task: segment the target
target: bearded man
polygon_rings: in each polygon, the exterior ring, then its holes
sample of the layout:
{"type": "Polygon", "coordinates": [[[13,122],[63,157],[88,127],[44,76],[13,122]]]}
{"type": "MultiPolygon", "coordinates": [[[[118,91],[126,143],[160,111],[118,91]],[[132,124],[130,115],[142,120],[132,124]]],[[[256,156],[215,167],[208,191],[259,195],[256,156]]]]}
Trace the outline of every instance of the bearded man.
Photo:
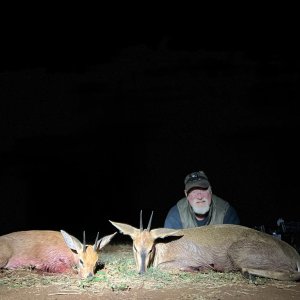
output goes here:
{"type": "Polygon", "coordinates": [[[203,171],[198,171],[187,175],[184,181],[185,187],[184,191],[185,197],[178,201],[169,211],[165,220],[164,225],[165,228],[169,228],[178,229],[196,227],[213,224],[240,224],[240,220],[235,209],[226,201],[213,194],[211,186],[206,175],[203,171]]]}

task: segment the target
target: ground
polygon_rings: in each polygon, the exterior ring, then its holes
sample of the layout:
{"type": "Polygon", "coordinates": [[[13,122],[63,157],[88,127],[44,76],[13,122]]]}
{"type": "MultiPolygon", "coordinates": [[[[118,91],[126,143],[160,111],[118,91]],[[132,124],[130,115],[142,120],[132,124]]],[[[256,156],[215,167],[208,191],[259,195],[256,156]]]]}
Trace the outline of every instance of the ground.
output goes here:
{"type": "Polygon", "coordinates": [[[261,286],[257,286],[253,284],[242,284],[238,284],[204,289],[201,285],[191,284],[186,284],[181,287],[176,286],[154,290],[141,288],[135,288],[124,291],[114,291],[111,289],[105,289],[101,291],[68,290],[56,285],[41,287],[28,287],[20,288],[0,287],[0,299],[14,300],[51,299],[77,300],[82,299],[121,299],[125,300],[134,299],[207,299],[221,299],[225,300],[234,298],[241,299],[273,300],[280,299],[300,299],[300,283],[295,284],[291,283],[287,284],[273,284],[261,286]]]}
{"type": "Polygon", "coordinates": [[[220,299],[224,300],[236,298],[241,299],[271,300],[282,299],[300,299],[300,282],[287,282],[258,278],[254,281],[244,278],[240,273],[217,273],[199,274],[178,272],[168,273],[152,269],[148,270],[147,274],[142,276],[136,273],[131,248],[127,246],[115,246],[107,247],[107,252],[102,255],[104,267],[99,270],[93,280],[81,280],[76,276],[64,275],[42,274],[33,270],[0,270],[0,300],[14,300],[49,299],[54,300],[105,299],[109,300],[120,299],[124,300],[139,299],[185,299],[189,300],[198,299],[220,299]]]}

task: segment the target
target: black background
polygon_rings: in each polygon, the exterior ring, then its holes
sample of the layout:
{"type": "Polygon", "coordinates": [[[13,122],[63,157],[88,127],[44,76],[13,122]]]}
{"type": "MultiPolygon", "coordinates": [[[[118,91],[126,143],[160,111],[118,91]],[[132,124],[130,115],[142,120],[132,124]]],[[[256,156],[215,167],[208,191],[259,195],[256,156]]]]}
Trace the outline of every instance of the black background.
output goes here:
{"type": "Polygon", "coordinates": [[[86,230],[87,238],[92,240],[98,230],[102,236],[116,231],[108,220],[139,226],[139,212],[143,210],[145,227],[152,209],[154,213],[152,228],[162,226],[167,212],[183,195],[183,178],[190,172],[204,170],[208,176],[215,194],[230,202],[237,210],[243,225],[254,226],[263,224],[273,226],[278,219],[299,221],[298,192],[299,147],[298,143],[299,53],[292,29],[270,26],[263,30],[250,28],[238,32],[238,24],[231,29],[220,26],[208,33],[202,26],[192,32],[186,31],[150,29],[142,31],[137,24],[127,31],[120,27],[116,30],[96,26],[96,20],[92,28],[80,30],[80,26],[48,27],[40,31],[37,22],[29,27],[19,26],[3,40],[0,79],[1,157],[0,190],[1,206],[0,233],[31,229],[63,229],[75,235],[81,235],[82,230],[86,230]]]}

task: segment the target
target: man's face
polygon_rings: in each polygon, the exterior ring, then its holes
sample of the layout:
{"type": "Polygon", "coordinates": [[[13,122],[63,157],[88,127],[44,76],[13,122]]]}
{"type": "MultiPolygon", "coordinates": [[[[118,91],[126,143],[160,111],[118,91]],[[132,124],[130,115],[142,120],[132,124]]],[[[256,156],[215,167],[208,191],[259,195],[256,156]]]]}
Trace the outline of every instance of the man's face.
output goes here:
{"type": "Polygon", "coordinates": [[[208,212],[210,207],[212,196],[211,190],[209,188],[207,189],[201,189],[196,188],[191,191],[187,194],[187,198],[191,206],[196,214],[204,215],[208,212]]]}

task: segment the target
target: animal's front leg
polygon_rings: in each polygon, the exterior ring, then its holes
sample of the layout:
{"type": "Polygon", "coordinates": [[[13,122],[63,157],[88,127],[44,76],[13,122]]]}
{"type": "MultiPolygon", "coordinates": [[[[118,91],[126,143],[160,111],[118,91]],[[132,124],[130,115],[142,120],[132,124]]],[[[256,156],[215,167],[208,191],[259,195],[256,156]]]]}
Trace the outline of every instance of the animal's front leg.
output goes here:
{"type": "Polygon", "coordinates": [[[1,257],[0,255],[0,270],[1,268],[5,268],[5,266],[6,266],[8,262],[8,258],[6,257],[1,257]]]}
{"type": "Polygon", "coordinates": [[[213,270],[214,272],[215,270],[215,269],[213,265],[209,265],[207,266],[186,266],[181,268],[180,270],[186,272],[195,272],[208,273],[208,272],[213,270]]]}
{"type": "Polygon", "coordinates": [[[177,270],[187,272],[202,272],[204,273],[210,271],[210,270],[214,270],[213,266],[209,265],[205,266],[201,266],[191,265],[187,264],[182,261],[178,260],[172,260],[174,261],[169,261],[161,263],[156,267],[158,267],[162,269],[171,270],[177,270]]]}

